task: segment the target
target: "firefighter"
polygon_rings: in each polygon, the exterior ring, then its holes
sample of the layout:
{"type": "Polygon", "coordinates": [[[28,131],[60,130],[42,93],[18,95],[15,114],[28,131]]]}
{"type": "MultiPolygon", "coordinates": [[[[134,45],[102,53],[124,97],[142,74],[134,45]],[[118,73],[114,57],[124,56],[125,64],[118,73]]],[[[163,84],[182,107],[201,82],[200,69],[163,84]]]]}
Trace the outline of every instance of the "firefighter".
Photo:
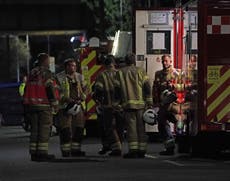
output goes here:
{"type": "Polygon", "coordinates": [[[121,156],[121,142],[123,135],[122,137],[123,132],[121,119],[120,114],[120,110],[117,110],[113,107],[115,99],[115,93],[114,82],[116,75],[117,70],[114,68],[115,61],[114,57],[112,55],[108,55],[104,60],[104,64],[105,70],[98,75],[95,82],[94,87],[94,97],[98,105],[97,110],[99,118],[101,134],[102,138],[102,147],[100,151],[97,153],[101,154],[105,154],[109,151],[111,150],[112,151],[108,154],[111,156],[121,156]]]}
{"type": "Polygon", "coordinates": [[[188,66],[187,79],[188,83],[190,83],[188,87],[190,90],[194,89],[192,90],[197,90],[197,67],[196,69],[197,63],[197,57],[196,55],[192,55],[189,60],[188,66]]]}
{"type": "Polygon", "coordinates": [[[163,155],[172,155],[174,154],[175,142],[170,126],[169,122],[175,122],[172,115],[169,110],[170,104],[172,102],[166,101],[167,102],[162,101],[165,97],[167,92],[169,91],[173,91],[173,84],[177,75],[177,71],[173,68],[172,63],[171,56],[169,55],[163,55],[162,58],[161,57],[163,69],[156,72],[155,75],[155,79],[153,83],[153,89],[152,87],[154,106],[155,106],[160,108],[158,114],[158,129],[164,141],[165,149],[158,154],[163,155]]]}
{"type": "Polygon", "coordinates": [[[78,156],[85,156],[85,152],[81,150],[81,143],[84,136],[85,117],[84,116],[85,104],[86,94],[87,88],[86,90],[86,85],[84,82],[84,76],[79,73],[75,71],[77,70],[76,61],[72,58],[68,58],[64,62],[65,71],[61,72],[57,75],[61,88],[61,92],[60,109],[58,116],[60,121],[59,126],[60,144],[62,155],[63,157],[78,156]],[[80,107],[79,111],[76,115],[71,113],[67,110],[70,105],[79,105],[80,107]]]}
{"type": "MultiPolygon", "coordinates": [[[[20,97],[21,95],[22,101],[22,105],[23,103],[23,98],[25,90],[27,79],[28,76],[26,70],[22,69],[23,70],[25,71],[22,71],[22,80],[19,86],[18,90],[20,97]]],[[[26,120],[26,114],[25,107],[27,106],[23,105],[23,117],[22,126],[23,128],[27,133],[30,129],[30,121],[28,120],[26,120]]]]}
{"type": "Polygon", "coordinates": [[[146,152],[147,142],[147,137],[145,133],[145,129],[143,119],[143,115],[145,108],[148,108],[152,106],[151,85],[150,87],[149,79],[145,71],[141,68],[135,66],[135,55],[131,53],[126,55],[125,60],[126,66],[122,68],[117,72],[116,79],[117,81],[115,85],[120,92],[116,91],[116,99],[120,101],[119,105],[120,104],[124,110],[125,118],[125,124],[127,131],[127,136],[128,146],[129,152],[123,155],[124,158],[144,158],[146,152]]]}
{"type": "Polygon", "coordinates": [[[31,121],[30,149],[31,161],[45,161],[52,160],[56,156],[48,154],[48,144],[50,133],[50,127],[52,124],[53,117],[52,114],[52,110],[57,111],[58,109],[58,103],[59,93],[55,90],[56,84],[53,75],[49,69],[49,55],[45,53],[40,53],[37,58],[38,58],[38,66],[32,69],[30,73],[27,81],[23,100],[26,107],[26,115],[27,119],[31,121]]]}
{"type": "Polygon", "coordinates": [[[197,80],[198,76],[197,69],[196,64],[197,66],[197,56],[195,55],[191,55],[191,56],[188,63],[188,70],[186,76],[186,95],[185,100],[190,103],[190,108],[188,112],[188,121],[189,121],[191,126],[191,130],[190,131],[191,135],[196,135],[198,128],[198,124],[195,118],[197,109],[197,80]]]}

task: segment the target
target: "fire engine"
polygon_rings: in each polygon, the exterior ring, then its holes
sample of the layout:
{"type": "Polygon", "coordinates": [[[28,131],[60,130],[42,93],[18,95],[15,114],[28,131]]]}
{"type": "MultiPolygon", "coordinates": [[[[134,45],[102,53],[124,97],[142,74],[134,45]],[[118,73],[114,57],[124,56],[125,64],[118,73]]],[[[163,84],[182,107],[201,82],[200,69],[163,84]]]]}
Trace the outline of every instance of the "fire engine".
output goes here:
{"type": "MultiPolygon", "coordinates": [[[[230,1],[214,0],[192,0],[182,6],[179,0],[175,8],[163,9],[135,9],[135,18],[134,49],[137,56],[137,65],[145,68],[152,83],[154,79],[154,75],[157,70],[162,69],[161,58],[162,54],[170,54],[173,59],[173,65],[181,74],[188,75],[189,59],[194,55],[198,57],[197,72],[197,87],[194,91],[198,94],[189,101],[190,107],[186,115],[179,111],[179,115],[177,118],[177,124],[172,124],[172,129],[175,133],[177,138],[179,152],[206,153],[215,153],[225,151],[230,148],[230,138],[229,134],[230,126],[230,55],[228,52],[228,45],[230,41],[230,1]],[[180,125],[183,130],[177,136],[177,130],[180,125]],[[191,116],[191,109],[193,110],[191,116]]],[[[157,132],[157,126],[147,126],[146,127],[147,132],[157,132]]],[[[180,94],[183,105],[187,103],[184,99],[187,92],[180,94]]],[[[191,83],[185,79],[180,84],[185,87],[191,83]]]]}

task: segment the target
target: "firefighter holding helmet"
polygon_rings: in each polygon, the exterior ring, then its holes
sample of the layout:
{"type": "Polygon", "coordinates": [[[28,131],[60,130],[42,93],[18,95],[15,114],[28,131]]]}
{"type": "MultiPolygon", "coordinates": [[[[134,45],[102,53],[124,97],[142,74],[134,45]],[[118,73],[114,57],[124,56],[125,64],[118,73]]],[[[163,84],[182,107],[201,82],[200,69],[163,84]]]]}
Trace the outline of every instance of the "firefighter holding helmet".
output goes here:
{"type": "Polygon", "coordinates": [[[154,104],[155,106],[159,106],[158,119],[158,128],[159,132],[163,138],[164,140],[165,150],[160,152],[159,154],[162,155],[172,155],[174,154],[175,142],[174,138],[172,134],[169,122],[175,122],[175,120],[173,114],[169,111],[170,104],[176,100],[176,97],[174,93],[173,95],[173,85],[175,78],[177,75],[177,70],[173,68],[172,63],[171,56],[169,55],[163,55],[161,59],[162,59],[162,63],[163,69],[156,72],[155,75],[155,79],[153,83],[153,87],[152,91],[153,91],[154,104]]]}
{"type": "Polygon", "coordinates": [[[81,144],[84,134],[85,119],[84,114],[86,94],[86,87],[84,83],[84,78],[81,74],[76,72],[77,67],[76,62],[73,58],[68,58],[64,62],[65,71],[58,73],[57,77],[60,83],[61,91],[60,110],[58,114],[59,120],[60,134],[59,132],[60,138],[60,144],[62,155],[63,157],[76,156],[85,156],[85,152],[81,150],[81,144]]]}
{"type": "Polygon", "coordinates": [[[38,60],[38,66],[32,69],[28,77],[26,84],[23,100],[25,106],[27,119],[31,121],[30,149],[31,161],[45,161],[52,160],[56,156],[48,154],[48,144],[50,133],[50,127],[52,124],[53,117],[52,115],[52,111],[58,111],[58,104],[59,94],[56,88],[56,83],[52,73],[49,69],[49,55],[45,53],[40,53],[37,58],[38,60]]]}
{"type": "Polygon", "coordinates": [[[120,69],[117,73],[117,86],[120,90],[120,94],[118,94],[118,101],[120,98],[120,104],[121,104],[125,114],[125,126],[127,129],[127,137],[129,152],[123,155],[124,158],[144,158],[146,152],[147,142],[147,137],[145,133],[145,128],[143,120],[143,115],[145,108],[152,107],[152,101],[151,88],[148,77],[143,69],[135,66],[135,54],[127,54],[125,60],[126,66],[120,69]]]}

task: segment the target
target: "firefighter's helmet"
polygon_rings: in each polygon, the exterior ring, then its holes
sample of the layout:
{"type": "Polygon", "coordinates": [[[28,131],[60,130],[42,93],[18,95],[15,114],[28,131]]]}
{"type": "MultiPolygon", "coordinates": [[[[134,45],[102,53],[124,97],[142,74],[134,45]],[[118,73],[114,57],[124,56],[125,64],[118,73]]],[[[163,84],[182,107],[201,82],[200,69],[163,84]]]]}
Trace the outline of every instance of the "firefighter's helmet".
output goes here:
{"type": "Polygon", "coordinates": [[[73,102],[72,102],[68,104],[65,109],[66,113],[72,115],[77,115],[81,110],[81,105],[77,104],[73,102]]]}
{"type": "Polygon", "coordinates": [[[161,101],[162,105],[171,104],[171,103],[176,101],[177,99],[177,97],[175,93],[171,91],[166,89],[167,90],[164,90],[161,94],[161,101]]]}
{"type": "Polygon", "coordinates": [[[144,122],[150,125],[154,125],[157,124],[158,120],[158,114],[159,108],[154,108],[152,109],[148,109],[144,112],[143,117],[144,122]]]}

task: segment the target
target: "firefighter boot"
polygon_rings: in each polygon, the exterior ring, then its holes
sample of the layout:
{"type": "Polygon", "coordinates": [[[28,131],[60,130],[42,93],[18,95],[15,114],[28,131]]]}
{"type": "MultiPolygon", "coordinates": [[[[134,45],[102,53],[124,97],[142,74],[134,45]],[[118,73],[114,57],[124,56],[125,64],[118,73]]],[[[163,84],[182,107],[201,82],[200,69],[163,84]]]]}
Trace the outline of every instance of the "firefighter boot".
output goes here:
{"type": "Polygon", "coordinates": [[[138,157],[141,158],[145,158],[146,151],[142,150],[139,150],[138,153],[138,157]]]}
{"type": "Polygon", "coordinates": [[[60,139],[62,156],[65,157],[70,157],[71,155],[71,151],[70,153],[71,147],[71,143],[70,145],[71,140],[71,136],[70,129],[68,128],[63,128],[65,129],[61,129],[60,132],[60,139]]]}
{"type": "Polygon", "coordinates": [[[122,152],[121,154],[121,150],[117,149],[116,150],[112,150],[109,154],[109,156],[121,156],[122,152]]]}
{"type": "Polygon", "coordinates": [[[98,154],[103,155],[112,150],[111,149],[111,148],[104,146],[98,151],[98,154]]]}
{"type": "Polygon", "coordinates": [[[80,150],[76,151],[72,151],[71,154],[73,157],[78,157],[85,156],[85,152],[80,150]]]}
{"type": "Polygon", "coordinates": [[[119,141],[117,141],[111,145],[112,150],[109,154],[109,156],[121,156],[121,142],[119,141]]]}
{"type": "Polygon", "coordinates": [[[138,150],[132,150],[127,153],[123,155],[123,158],[139,158],[138,150]]]}
{"type": "Polygon", "coordinates": [[[174,155],[174,148],[168,148],[164,150],[158,153],[161,155],[167,156],[174,155]]]}
{"type": "Polygon", "coordinates": [[[55,159],[55,155],[49,154],[32,154],[31,157],[31,161],[43,162],[50,161],[54,160],[55,159]]]}
{"type": "Polygon", "coordinates": [[[85,152],[83,151],[81,151],[81,142],[83,138],[84,134],[83,135],[84,131],[84,128],[80,127],[76,127],[75,130],[73,138],[72,145],[71,155],[75,157],[84,156],[85,156],[85,152]]]}
{"type": "Polygon", "coordinates": [[[165,156],[170,155],[168,156],[173,155],[174,155],[175,144],[175,140],[172,138],[167,140],[166,140],[164,144],[165,146],[165,150],[162,151],[158,154],[163,155],[167,155],[165,156]]]}

